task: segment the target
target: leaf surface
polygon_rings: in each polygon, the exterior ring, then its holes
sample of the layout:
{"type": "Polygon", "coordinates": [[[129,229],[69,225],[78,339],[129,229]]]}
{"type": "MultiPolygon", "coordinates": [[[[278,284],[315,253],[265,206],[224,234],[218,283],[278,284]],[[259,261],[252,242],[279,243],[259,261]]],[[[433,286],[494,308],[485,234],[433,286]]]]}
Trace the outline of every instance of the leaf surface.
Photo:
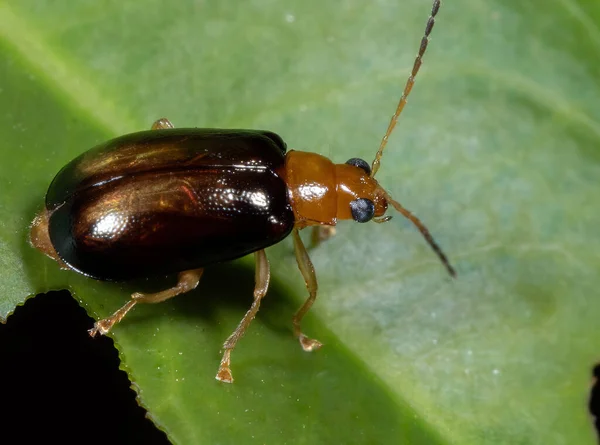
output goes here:
{"type": "MultiPolygon", "coordinates": [[[[233,355],[234,386],[214,381],[221,345],[251,303],[253,280],[252,258],[209,268],[198,290],[157,306],[136,308],[113,332],[124,366],[151,416],[175,443],[326,443],[593,444],[595,439],[586,408],[592,366],[600,359],[599,239],[600,105],[600,4],[583,1],[546,2],[543,8],[517,0],[444,2],[424,64],[410,101],[385,154],[378,178],[397,200],[421,216],[457,267],[459,278],[451,281],[417,232],[399,216],[385,225],[340,224],[337,236],[311,252],[320,282],[319,300],[306,320],[305,331],[327,344],[317,354],[304,354],[291,335],[290,318],[307,295],[288,240],[268,250],[273,283],[260,313],[233,355]]],[[[341,163],[351,157],[372,158],[410,68],[431,5],[425,0],[363,2],[348,0],[333,3],[254,1],[111,2],[25,0],[0,2],[0,294],[0,317],[5,319],[29,295],[67,287],[95,318],[105,317],[125,302],[131,292],[157,283],[112,284],[96,282],[62,270],[27,244],[28,225],[42,205],[44,193],[54,174],[72,158],[93,145],[120,134],[149,128],[154,119],[166,116],[179,127],[267,128],[281,134],[291,148],[322,153],[341,163]]]]}

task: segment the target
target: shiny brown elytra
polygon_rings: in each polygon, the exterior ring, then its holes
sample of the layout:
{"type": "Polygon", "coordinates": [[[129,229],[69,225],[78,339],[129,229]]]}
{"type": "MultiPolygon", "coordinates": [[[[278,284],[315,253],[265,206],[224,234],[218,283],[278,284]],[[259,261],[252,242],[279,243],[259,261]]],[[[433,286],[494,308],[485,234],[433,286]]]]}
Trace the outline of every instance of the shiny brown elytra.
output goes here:
{"type": "Polygon", "coordinates": [[[331,234],[338,220],[352,219],[358,222],[386,222],[392,217],[384,215],[390,205],[415,224],[453,277],[455,272],[425,226],[411,213],[390,197],[374,178],[388,139],[405,105],[421,63],[440,3],[434,0],[432,11],[409,79],[371,166],[357,157],[339,165],[318,154],[286,150],[286,145],[278,135],[267,131],[200,129],[175,129],[167,119],[156,120],[151,130],[127,135],[109,141],[84,153],[65,166],[54,179],[46,195],[45,209],[34,219],[31,231],[31,244],[65,267],[98,280],[121,280],[179,273],[176,286],[154,294],[134,293],[129,301],[111,316],[96,323],[89,335],[105,334],[138,303],[157,303],[194,289],[198,285],[205,266],[255,253],[256,279],[253,304],[223,346],[224,352],[216,377],[223,382],[233,382],[230,366],[231,352],[255,316],[269,285],[270,271],[265,249],[292,234],[297,262],[310,296],[293,317],[293,332],[306,352],[322,347],[320,342],[303,335],[299,324],[316,299],[317,285],[315,270],[299,234],[300,229],[313,226],[313,241],[322,240],[331,234]]]}

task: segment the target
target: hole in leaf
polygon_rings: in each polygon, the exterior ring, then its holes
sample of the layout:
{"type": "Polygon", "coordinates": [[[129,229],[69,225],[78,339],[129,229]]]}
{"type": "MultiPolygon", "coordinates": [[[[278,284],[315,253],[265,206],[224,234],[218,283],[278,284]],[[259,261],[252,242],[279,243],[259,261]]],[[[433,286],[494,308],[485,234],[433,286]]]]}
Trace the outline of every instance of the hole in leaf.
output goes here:
{"type": "Polygon", "coordinates": [[[0,433],[3,438],[13,436],[16,440],[11,443],[91,443],[132,444],[137,443],[170,444],[165,435],[146,416],[146,411],[137,404],[126,373],[118,369],[120,359],[111,339],[105,337],[91,339],[86,332],[94,323],[67,291],[39,295],[17,308],[5,324],[0,326],[0,399],[3,407],[0,422],[4,427],[0,433]]]}

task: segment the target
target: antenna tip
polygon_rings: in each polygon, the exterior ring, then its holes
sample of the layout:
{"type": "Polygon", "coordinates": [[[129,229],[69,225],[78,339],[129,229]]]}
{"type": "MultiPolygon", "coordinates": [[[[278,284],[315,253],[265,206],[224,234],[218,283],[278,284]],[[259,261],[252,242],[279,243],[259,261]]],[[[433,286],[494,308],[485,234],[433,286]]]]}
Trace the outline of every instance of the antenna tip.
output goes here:
{"type": "Polygon", "coordinates": [[[447,269],[451,277],[455,279],[457,278],[457,273],[455,269],[451,266],[449,265],[448,264],[447,269]]]}

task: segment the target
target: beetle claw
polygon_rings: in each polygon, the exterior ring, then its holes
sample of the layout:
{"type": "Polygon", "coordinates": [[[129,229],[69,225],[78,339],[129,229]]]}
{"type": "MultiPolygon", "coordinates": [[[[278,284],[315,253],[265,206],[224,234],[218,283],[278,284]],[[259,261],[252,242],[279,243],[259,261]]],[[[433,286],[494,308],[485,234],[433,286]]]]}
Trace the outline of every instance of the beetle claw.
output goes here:
{"type": "Polygon", "coordinates": [[[231,349],[225,347],[225,350],[220,364],[219,369],[215,377],[218,380],[225,383],[233,383],[233,379],[232,374],[230,368],[230,361],[231,349]]]}
{"type": "Polygon", "coordinates": [[[101,320],[95,323],[93,328],[88,330],[90,337],[94,337],[98,334],[102,335],[106,335],[109,331],[112,324],[113,323],[107,323],[107,320],[101,320]]]}

